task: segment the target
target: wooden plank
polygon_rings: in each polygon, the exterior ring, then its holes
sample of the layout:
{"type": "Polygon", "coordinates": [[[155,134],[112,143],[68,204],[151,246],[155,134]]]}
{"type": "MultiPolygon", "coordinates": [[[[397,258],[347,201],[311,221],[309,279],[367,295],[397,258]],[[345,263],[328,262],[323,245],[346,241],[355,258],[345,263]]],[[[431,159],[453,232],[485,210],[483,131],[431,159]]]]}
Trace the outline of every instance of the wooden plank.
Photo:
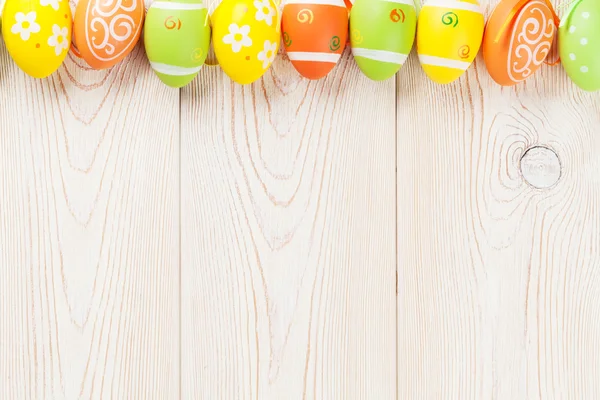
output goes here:
{"type": "Polygon", "coordinates": [[[153,76],[141,46],[120,65],[109,71],[95,72],[70,57],[57,73],[45,80],[38,81],[28,77],[15,67],[3,44],[0,49],[0,58],[3,98],[0,108],[0,195],[3,200],[0,211],[0,398],[17,399],[175,398],[179,392],[179,229],[179,138],[178,134],[179,92],[168,90],[153,76]]]}
{"type": "Polygon", "coordinates": [[[283,55],[259,83],[244,87],[232,83],[217,66],[205,68],[198,79],[182,92],[182,398],[225,399],[352,399],[356,398],[391,399],[396,397],[395,316],[395,82],[372,83],[360,74],[348,52],[329,77],[316,83],[302,79],[283,55]]]}
{"type": "MultiPolygon", "coordinates": [[[[429,83],[414,56],[399,79],[398,124],[398,247],[399,281],[398,314],[398,398],[523,399],[591,399],[600,397],[598,345],[600,306],[597,300],[600,287],[599,265],[600,186],[597,171],[600,137],[596,134],[600,121],[600,100],[596,94],[585,94],[573,86],[560,67],[543,67],[541,73],[514,88],[501,88],[490,79],[482,59],[459,82],[443,87],[429,83]],[[520,160],[528,148],[541,145],[552,148],[559,157],[563,174],[557,185],[542,190],[531,187],[520,172],[520,160]]],[[[530,158],[522,166],[531,183],[544,185],[557,171],[555,161],[545,151],[530,158]]],[[[486,2],[488,14],[495,1],[486,2]]]]}

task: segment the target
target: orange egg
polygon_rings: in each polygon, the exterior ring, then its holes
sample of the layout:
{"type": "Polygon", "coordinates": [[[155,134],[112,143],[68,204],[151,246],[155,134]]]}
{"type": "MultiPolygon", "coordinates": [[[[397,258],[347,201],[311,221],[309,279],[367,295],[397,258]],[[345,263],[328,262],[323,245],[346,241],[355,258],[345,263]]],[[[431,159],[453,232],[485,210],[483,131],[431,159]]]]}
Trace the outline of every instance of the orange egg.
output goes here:
{"type": "Polygon", "coordinates": [[[335,66],[339,60],[345,48],[348,35],[348,11],[343,0],[288,0],[283,10],[282,17],[283,42],[288,56],[296,70],[304,77],[315,80],[325,77],[335,66]]]}
{"type": "Polygon", "coordinates": [[[129,54],[138,42],[142,30],[145,12],[145,6],[143,0],[80,0],[76,8],[74,20],[74,45],[77,55],[81,57],[94,69],[106,69],[113,66],[129,54]]]}
{"type": "Polygon", "coordinates": [[[490,75],[494,81],[503,86],[512,86],[523,81],[535,73],[545,61],[551,49],[556,30],[555,16],[551,5],[545,0],[530,0],[526,2],[519,0],[503,0],[496,7],[489,18],[486,28],[482,46],[484,60],[490,75]]]}

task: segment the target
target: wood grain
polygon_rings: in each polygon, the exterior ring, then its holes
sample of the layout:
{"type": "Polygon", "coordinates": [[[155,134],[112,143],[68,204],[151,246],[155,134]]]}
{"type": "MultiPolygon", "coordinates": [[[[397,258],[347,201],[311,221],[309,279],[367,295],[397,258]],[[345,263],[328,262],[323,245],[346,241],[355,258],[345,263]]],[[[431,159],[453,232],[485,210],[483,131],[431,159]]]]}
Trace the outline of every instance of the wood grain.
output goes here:
{"type": "Polygon", "coordinates": [[[182,349],[182,394],[184,399],[323,399],[396,398],[395,311],[395,133],[395,82],[374,84],[360,74],[348,52],[340,63],[324,81],[310,82],[301,78],[283,56],[259,83],[243,87],[232,83],[218,67],[206,67],[192,86],[182,91],[182,349]]]}
{"type": "MultiPolygon", "coordinates": [[[[537,76],[513,88],[500,88],[489,77],[481,58],[459,82],[443,87],[427,81],[414,53],[395,81],[372,83],[359,72],[348,52],[330,76],[316,83],[301,79],[283,55],[259,83],[243,87],[232,83],[219,67],[206,67],[192,85],[181,91],[166,88],[151,71],[141,45],[120,66],[99,73],[72,56],[51,79],[36,81],[18,71],[0,44],[0,199],[0,399],[367,399],[512,399],[600,399],[600,345],[600,180],[598,173],[600,97],[577,90],[559,67],[544,67],[537,76]],[[541,151],[522,161],[528,149],[538,146],[554,150],[560,163],[541,151]]],[[[484,1],[487,15],[497,0],[484,1]]]]}
{"type": "MultiPolygon", "coordinates": [[[[600,100],[596,94],[586,94],[573,86],[560,67],[544,67],[539,75],[513,88],[501,88],[490,79],[482,59],[457,83],[442,87],[429,83],[414,57],[399,78],[398,127],[398,256],[399,282],[398,311],[398,398],[403,399],[592,399],[600,397],[598,343],[600,332],[600,279],[599,268],[600,182],[597,172],[600,143],[596,128],[600,122],[600,100]],[[537,145],[551,147],[559,156],[563,175],[558,183],[548,189],[538,190],[528,185],[520,173],[520,160],[526,149],[537,145]]],[[[496,1],[485,2],[488,15],[496,1]]]]}
{"type": "Polygon", "coordinates": [[[3,203],[0,214],[0,399],[18,399],[175,398],[179,392],[179,179],[178,92],[167,90],[151,72],[142,48],[138,48],[119,66],[104,72],[91,71],[81,60],[70,57],[57,73],[45,80],[33,80],[17,69],[3,46],[0,50],[0,79],[4,94],[0,109],[0,191],[3,203]]]}

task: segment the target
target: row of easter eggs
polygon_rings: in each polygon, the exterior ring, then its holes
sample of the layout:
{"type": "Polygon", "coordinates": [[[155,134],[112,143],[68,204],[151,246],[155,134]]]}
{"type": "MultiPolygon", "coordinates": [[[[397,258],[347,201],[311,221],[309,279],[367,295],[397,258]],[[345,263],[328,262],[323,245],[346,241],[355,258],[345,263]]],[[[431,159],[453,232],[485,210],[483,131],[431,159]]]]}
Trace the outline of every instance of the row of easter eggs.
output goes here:
{"type": "MultiPolygon", "coordinates": [[[[425,72],[433,81],[444,84],[457,80],[471,64],[482,46],[485,62],[492,77],[499,84],[509,86],[521,82],[538,70],[548,57],[559,21],[548,0],[501,0],[486,25],[478,0],[427,0],[418,17],[412,0],[287,0],[281,14],[273,0],[223,0],[211,17],[202,0],[156,0],[146,12],[143,0],[80,0],[75,10],[74,24],[68,0],[6,0],[2,21],[2,30],[8,51],[18,66],[31,76],[38,78],[49,76],[61,65],[70,48],[94,69],[105,69],[113,66],[131,52],[143,32],[147,55],[153,69],[165,84],[180,88],[193,80],[205,62],[212,37],[215,54],[223,70],[237,83],[248,84],[260,78],[274,62],[282,38],[289,58],[298,72],[308,79],[320,79],[331,71],[340,58],[350,34],[350,42],[355,60],[362,71],[373,80],[385,80],[396,74],[407,59],[416,38],[418,56],[425,72]]],[[[560,56],[566,72],[577,85],[588,91],[600,90],[600,2],[596,0],[575,0],[560,24],[559,35],[560,56]]]]}
{"type": "MultiPolygon", "coordinates": [[[[563,65],[570,78],[582,89],[590,91],[600,90],[600,0],[574,0],[561,22],[549,0],[500,0],[486,23],[478,0],[426,0],[418,16],[415,7],[416,0],[356,0],[350,6],[349,29],[352,52],[359,67],[365,75],[374,80],[386,80],[395,75],[403,65],[412,49],[416,37],[417,55],[427,76],[436,83],[445,84],[455,81],[468,69],[482,47],[484,61],[493,80],[503,86],[513,86],[532,76],[547,60],[555,38],[555,32],[559,29],[559,50],[563,65]]],[[[284,43],[288,54],[293,63],[300,59],[313,61],[334,62],[339,58],[328,53],[325,40],[332,36],[337,39],[345,28],[342,15],[338,16],[338,26],[329,22],[316,25],[317,33],[295,27],[294,18],[303,23],[316,23],[318,7],[308,3],[329,3],[330,0],[290,0],[294,7],[286,6],[283,12],[284,43]],[[296,40],[300,40],[301,48],[293,48],[296,40]]],[[[321,77],[307,75],[296,65],[301,74],[310,78],[321,77]]]]}

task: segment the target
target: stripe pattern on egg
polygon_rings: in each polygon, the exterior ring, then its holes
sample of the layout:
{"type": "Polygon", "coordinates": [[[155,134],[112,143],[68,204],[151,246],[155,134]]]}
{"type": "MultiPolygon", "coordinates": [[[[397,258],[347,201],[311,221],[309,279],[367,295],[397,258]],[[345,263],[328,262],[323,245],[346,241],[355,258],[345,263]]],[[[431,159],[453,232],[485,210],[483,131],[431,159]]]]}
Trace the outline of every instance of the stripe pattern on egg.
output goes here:
{"type": "Polygon", "coordinates": [[[420,62],[427,76],[433,81],[440,84],[448,84],[460,78],[473,62],[481,46],[484,29],[484,17],[477,0],[428,0],[422,8],[418,18],[417,29],[417,50],[420,62]]]}
{"type": "Polygon", "coordinates": [[[372,80],[380,81],[388,79],[398,72],[406,60],[413,46],[416,30],[416,11],[412,0],[356,0],[350,16],[350,31],[352,51],[355,61],[363,73],[372,80]]]}
{"type": "Polygon", "coordinates": [[[170,87],[179,88],[184,86],[191,82],[199,72],[204,64],[209,50],[211,32],[208,11],[201,0],[183,0],[171,1],[160,0],[153,3],[147,13],[144,29],[144,41],[147,55],[151,66],[161,81],[170,87]]]}
{"type": "Polygon", "coordinates": [[[282,25],[284,44],[287,54],[295,69],[304,77],[315,80],[325,77],[335,66],[340,59],[345,47],[348,36],[348,13],[345,3],[341,0],[289,0],[283,8],[282,25]]]}

